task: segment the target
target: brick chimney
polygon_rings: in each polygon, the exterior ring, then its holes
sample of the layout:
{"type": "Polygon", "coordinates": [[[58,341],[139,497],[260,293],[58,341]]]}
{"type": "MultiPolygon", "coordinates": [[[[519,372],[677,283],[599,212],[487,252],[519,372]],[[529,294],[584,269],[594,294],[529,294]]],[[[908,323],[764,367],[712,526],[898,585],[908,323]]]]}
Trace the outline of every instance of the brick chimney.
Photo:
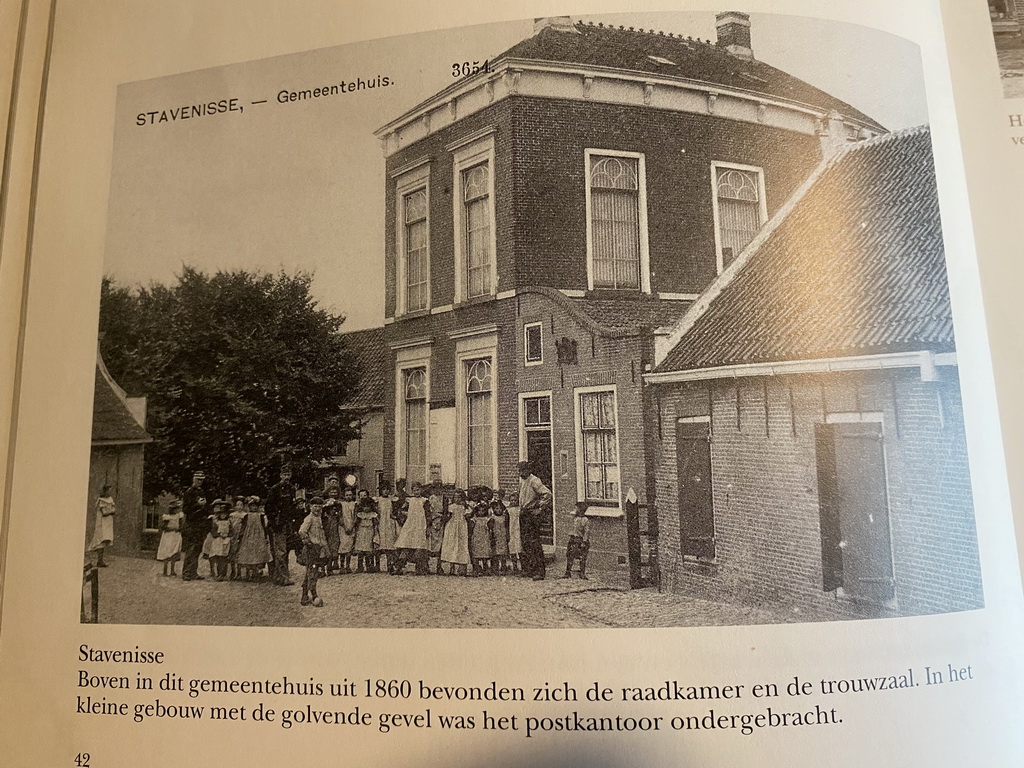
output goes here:
{"type": "Polygon", "coordinates": [[[561,32],[565,32],[578,34],[579,30],[576,29],[570,16],[554,16],[552,17],[546,17],[534,18],[534,35],[540,32],[544,29],[549,28],[561,32]]]}
{"type": "Polygon", "coordinates": [[[750,28],[751,27],[749,14],[735,11],[728,11],[716,14],[717,44],[735,56],[745,59],[753,59],[750,28]]]}

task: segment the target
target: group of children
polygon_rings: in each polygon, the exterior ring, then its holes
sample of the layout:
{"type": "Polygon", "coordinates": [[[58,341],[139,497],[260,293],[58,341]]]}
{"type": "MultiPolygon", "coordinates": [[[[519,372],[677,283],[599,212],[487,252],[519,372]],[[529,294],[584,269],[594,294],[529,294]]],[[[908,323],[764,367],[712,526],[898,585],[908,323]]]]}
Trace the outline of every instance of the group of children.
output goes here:
{"type": "MultiPolygon", "coordinates": [[[[409,549],[416,563],[416,574],[431,573],[444,574],[444,564],[448,566],[447,575],[479,576],[522,573],[521,555],[523,550],[520,529],[520,510],[513,495],[510,505],[505,504],[505,491],[482,486],[456,491],[450,502],[441,495],[439,487],[422,486],[414,483],[404,511],[395,516],[404,533],[409,520],[422,515],[426,521],[427,533],[426,542],[402,541],[399,550],[409,549]]],[[[398,557],[394,574],[401,575],[404,571],[404,562],[398,557]]]]}
{"type": "Polygon", "coordinates": [[[505,505],[503,492],[482,487],[457,491],[449,503],[438,486],[430,487],[415,482],[407,495],[404,480],[398,480],[395,496],[384,490],[376,500],[363,489],[351,507],[350,490],[346,489],[346,499],[337,505],[332,498],[312,497],[308,502],[309,511],[298,530],[303,547],[298,561],[306,567],[300,604],[318,607],[324,603],[317,593],[318,580],[336,570],[351,573],[351,557],[357,556],[355,572],[380,573],[383,557],[389,574],[399,576],[413,563],[415,574],[444,574],[443,564],[448,564],[448,575],[478,576],[521,572],[520,555],[522,551],[518,507],[505,505]]]}
{"type": "MultiPolygon", "coordinates": [[[[385,572],[397,576],[405,574],[410,563],[417,574],[474,576],[523,574],[519,508],[514,494],[506,505],[505,491],[481,486],[456,491],[448,500],[439,485],[429,486],[414,481],[408,494],[403,479],[397,481],[394,495],[384,486],[376,499],[368,491],[330,486],[323,496],[313,496],[304,503],[307,513],[297,529],[297,561],[306,567],[300,603],[320,607],[323,603],[317,592],[317,580],[335,573],[378,573],[385,572]]],[[[238,497],[232,502],[221,498],[213,502],[209,529],[202,551],[214,580],[257,580],[273,561],[272,541],[262,500],[257,496],[238,497]]],[[[181,555],[182,503],[174,500],[161,522],[161,538],[156,558],[164,563],[164,576],[175,576],[175,564],[181,555]]],[[[580,576],[584,578],[589,538],[584,506],[577,513],[566,571],[568,577],[573,558],[580,560],[580,576]]]]}
{"type": "MultiPolygon", "coordinates": [[[[215,580],[258,580],[265,566],[273,561],[263,504],[258,496],[238,496],[233,503],[224,499],[217,499],[212,503],[213,514],[209,516],[210,528],[202,546],[202,555],[209,563],[211,577],[215,580]]],[[[182,554],[182,530],[184,518],[181,500],[175,500],[170,503],[168,512],[161,516],[161,534],[156,559],[163,562],[163,576],[176,576],[175,567],[182,554]]]]}

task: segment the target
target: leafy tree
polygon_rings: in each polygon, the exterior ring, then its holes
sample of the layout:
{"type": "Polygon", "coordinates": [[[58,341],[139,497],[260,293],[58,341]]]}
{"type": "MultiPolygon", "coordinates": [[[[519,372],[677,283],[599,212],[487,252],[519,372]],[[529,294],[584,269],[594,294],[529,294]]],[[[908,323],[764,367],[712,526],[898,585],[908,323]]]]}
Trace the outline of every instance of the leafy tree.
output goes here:
{"type": "Polygon", "coordinates": [[[193,470],[202,468],[224,490],[261,492],[276,479],[274,469],[283,456],[302,467],[312,460],[336,454],[343,443],[356,436],[351,413],[340,408],[358,386],[359,372],[340,331],[344,318],[321,309],[310,295],[311,275],[236,271],[210,274],[185,266],[176,284],[130,289],[103,279],[100,316],[101,350],[113,378],[131,394],[148,396],[148,430],[156,440],[147,450],[144,485],[147,496],[187,486],[193,470]]]}

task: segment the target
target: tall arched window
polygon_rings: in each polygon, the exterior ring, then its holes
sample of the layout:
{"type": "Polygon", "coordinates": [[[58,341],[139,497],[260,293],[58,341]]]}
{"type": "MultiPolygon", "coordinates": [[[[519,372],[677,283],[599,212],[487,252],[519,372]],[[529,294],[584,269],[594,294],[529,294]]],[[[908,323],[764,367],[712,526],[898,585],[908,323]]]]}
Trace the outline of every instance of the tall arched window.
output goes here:
{"type": "Polygon", "coordinates": [[[764,222],[764,206],[761,173],[759,169],[716,166],[714,172],[716,203],[716,223],[718,234],[720,269],[724,269],[730,265],[755,236],[764,222]]]}
{"type": "Polygon", "coordinates": [[[403,240],[405,263],[406,290],[405,303],[406,311],[422,310],[428,308],[428,285],[429,275],[427,231],[427,188],[421,188],[403,196],[404,236],[403,240]]]}
{"type": "Polygon", "coordinates": [[[641,284],[640,183],[639,160],[635,157],[595,155],[590,156],[590,181],[591,253],[594,288],[639,289],[641,284]]]}
{"type": "Polygon", "coordinates": [[[466,263],[466,289],[468,298],[488,295],[492,292],[491,277],[493,268],[492,239],[490,228],[490,177],[489,164],[485,162],[462,171],[462,184],[464,204],[464,215],[466,263]]]}
{"type": "Polygon", "coordinates": [[[465,362],[467,446],[468,484],[494,486],[493,467],[494,426],[492,415],[493,381],[491,358],[483,358],[465,362]]]}
{"type": "Polygon", "coordinates": [[[414,368],[404,371],[404,403],[405,407],[404,420],[405,431],[404,440],[405,471],[409,482],[415,481],[426,482],[427,478],[427,383],[425,368],[414,368]]]}
{"type": "Polygon", "coordinates": [[[400,315],[412,312],[421,312],[430,308],[430,281],[431,265],[430,242],[430,182],[431,164],[425,158],[395,179],[395,314],[400,315]]]}

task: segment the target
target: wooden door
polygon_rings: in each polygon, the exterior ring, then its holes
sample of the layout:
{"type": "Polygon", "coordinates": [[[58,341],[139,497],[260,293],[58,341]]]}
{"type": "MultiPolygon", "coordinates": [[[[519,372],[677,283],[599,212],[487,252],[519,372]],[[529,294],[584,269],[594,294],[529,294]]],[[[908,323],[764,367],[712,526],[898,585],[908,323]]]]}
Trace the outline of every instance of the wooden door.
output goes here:
{"type": "Polygon", "coordinates": [[[839,587],[850,597],[880,605],[894,599],[895,589],[883,439],[881,423],[858,422],[818,426],[817,439],[824,587],[828,592],[839,587]]]}
{"type": "MultiPolygon", "coordinates": [[[[542,429],[526,429],[526,439],[527,457],[530,462],[534,472],[544,485],[553,490],[552,483],[553,478],[552,447],[550,426],[542,429]]],[[[553,509],[546,512],[542,515],[540,528],[542,544],[554,545],[554,524],[553,509]]]]}
{"type": "Polygon", "coordinates": [[[676,423],[676,436],[678,499],[680,527],[680,542],[682,555],[710,559],[715,557],[715,535],[711,462],[710,425],[706,422],[681,422],[676,423]]]}

